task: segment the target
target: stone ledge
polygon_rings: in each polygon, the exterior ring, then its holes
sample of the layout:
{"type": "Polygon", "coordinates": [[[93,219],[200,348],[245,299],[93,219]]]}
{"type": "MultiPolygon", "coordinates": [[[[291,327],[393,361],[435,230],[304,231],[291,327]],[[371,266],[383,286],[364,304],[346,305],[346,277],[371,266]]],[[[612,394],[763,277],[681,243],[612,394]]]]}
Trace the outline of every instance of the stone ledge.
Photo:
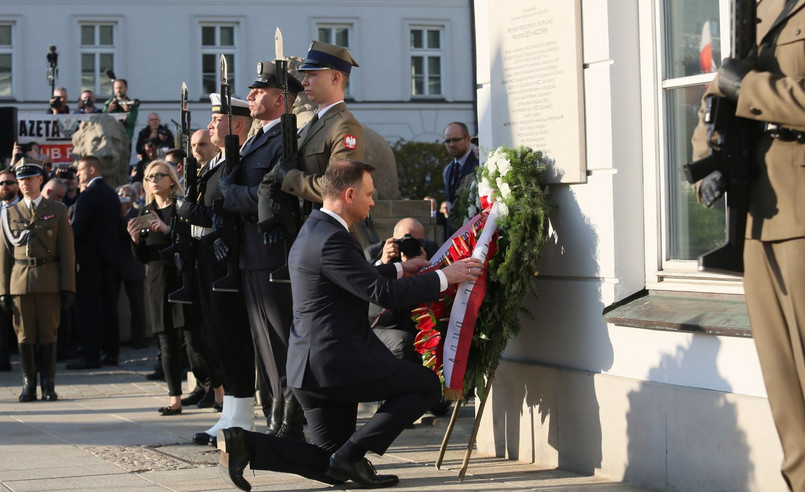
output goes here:
{"type": "Polygon", "coordinates": [[[604,321],[622,326],[669,331],[685,331],[717,335],[743,337],[751,337],[751,330],[745,303],[742,296],[716,297],[690,293],[679,294],[673,293],[648,293],[644,291],[617,304],[607,307],[603,313],[604,321]]]}

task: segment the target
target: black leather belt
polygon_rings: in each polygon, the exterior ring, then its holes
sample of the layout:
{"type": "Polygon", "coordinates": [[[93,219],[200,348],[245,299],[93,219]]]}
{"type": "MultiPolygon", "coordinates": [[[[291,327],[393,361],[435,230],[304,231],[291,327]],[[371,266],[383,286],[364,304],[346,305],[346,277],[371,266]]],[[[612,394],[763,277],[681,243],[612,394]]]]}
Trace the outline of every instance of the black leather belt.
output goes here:
{"type": "Polygon", "coordinates": [[[790,129],[782,127],[773,123],[766,123],[764,130],[768,133],[771,138],[787,142],[792,142],[794,141],[801,144],[805,144],[805,132],[790,129]]]}
{"type": "Polygon", "coordinates": [[[51,263],[59,263],[59,257],[53,256],[54,257],[40,258],[15,259],[15,264],[22,265],[26,265],[30,267],[35,267],[46,264],[51,263]]]}

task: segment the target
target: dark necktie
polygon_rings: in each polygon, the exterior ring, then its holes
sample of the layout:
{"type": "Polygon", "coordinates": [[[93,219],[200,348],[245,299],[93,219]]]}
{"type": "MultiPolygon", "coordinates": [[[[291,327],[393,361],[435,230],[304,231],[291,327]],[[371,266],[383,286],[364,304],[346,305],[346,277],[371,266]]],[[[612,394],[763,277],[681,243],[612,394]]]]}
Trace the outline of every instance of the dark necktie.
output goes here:
{"type": "Polygon", "coordinates": [[[264,130],[262,126],[261,126],[257,132],[255,134],[249,141],[247,146],[245,146],[242,153],[245,153],[251,149],[255,144],[258,139],[264,134],[264,130]]]}
{"type": "Polygon", "coordinates": [[[451,203],[455,201],[459,184],[460,164],[457,160],[454,160],[452,164],[450,182],[450,197],[447,197],[450,199],[451,203]]]}
{"type": "Polygon", "coordinates": [[[318,112],[316,112],[311,119],[308,125],[310,127],[311,127],[318,121],[319,117],[318,112]]]}
{"type": "Polygon", "coordinates": [[[29,210],[32,218],[34,217],[36,209],[36,206],[34,202],[32,200],[30,203],[29,210]]]}

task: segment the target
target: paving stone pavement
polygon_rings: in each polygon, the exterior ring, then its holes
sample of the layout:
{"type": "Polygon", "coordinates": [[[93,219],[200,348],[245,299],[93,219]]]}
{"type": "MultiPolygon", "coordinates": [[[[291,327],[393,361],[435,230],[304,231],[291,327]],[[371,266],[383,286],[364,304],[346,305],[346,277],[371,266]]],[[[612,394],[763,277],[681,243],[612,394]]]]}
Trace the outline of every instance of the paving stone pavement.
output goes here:
{"type": "MultiPolygon", "coordinates": [[[[165,382],[147,381],[143,376],[153,369],[157,349],[152,347],[145,349],[122,348],[119,366],[80,371],[69,371],[59,362],[56,377],[57,402],[17,402],[21,384],[17,357],[12,357],[12,371],[0,373],[0,491],[120,490],[125,491],[215,491],[232,489],[221,477],[218,465],[219,453],[213,447],[193,445],[190,440],[193,433],[206,429],[216,422],[219,415],[210,409],[185,408],[180,416],[162,417],[155,410],[169,402],[165,382]]],[[[473,454],[464,482],[457,478],[472,427],[474,408],[466,405],[461,411],[441,469],[436,469],[434,464],[449,418],[426,415],[401,435],[384,456],[368,455],[381,474],[397,474],[402,478],[395,491],[449,490],[636,491],[645,489],[596,477],[582,476],[553,468],[473,454]]],[[[292,475],[247,469],[244,475],[256,491],[301,490],[351,490],[353,485],[330,486],[292,475]]],[[[374,409],[374,403],[361,406],[361,416],[364,420],[374,409]]],[[[265,422],[257,409],[257,431],[265,431],[265,422]]]]}

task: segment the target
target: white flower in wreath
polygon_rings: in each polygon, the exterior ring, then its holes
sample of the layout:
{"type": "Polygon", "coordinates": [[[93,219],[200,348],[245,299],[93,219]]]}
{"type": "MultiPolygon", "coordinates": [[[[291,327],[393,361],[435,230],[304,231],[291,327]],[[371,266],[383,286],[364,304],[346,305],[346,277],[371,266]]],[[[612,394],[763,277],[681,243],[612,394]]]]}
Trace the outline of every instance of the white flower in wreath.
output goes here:
{"type": "Polygon", "coordinates": [[[504,182],[501,178],[497,179],[498,190],[502,199],[506,199],[510,196],[511,192],[511,190],[509,184],[504,182]]]}
{"type": "Polygon", "coordinates": [[[487,170],[490,175],[494,175],[497,171],[498,166],[497,163],[497,155],[493,153],[489,157],[486,163],[487,170]]]}
{"type": "Polygon", "coordinates": [[[467,213],[469,218],[473,218],[474,217],[478,214],[478,210],[475,205],[469,205],[467,213]]]}
{"type": "Polygon", "coordinates": [[[508,216],[509,212],[509,210],[506,204],[502,201],[498,201],[497,203],[498,209],[498,215],[503,217],[508,216]]]}
{"type": "Polygon", "coordinates": [[[478,197],[486,197],[491,196],[492,192],[492,187],[485,177],[481,179],[478,185],[478,197]]]}
{"type": "Polygon", "coordinates": [[[510,162],[508,159],[502,158],[498,164],[497,165],[498,170],[500,174],[500,176],[506,176],[511,169],[512,167],[510,162]]]}

